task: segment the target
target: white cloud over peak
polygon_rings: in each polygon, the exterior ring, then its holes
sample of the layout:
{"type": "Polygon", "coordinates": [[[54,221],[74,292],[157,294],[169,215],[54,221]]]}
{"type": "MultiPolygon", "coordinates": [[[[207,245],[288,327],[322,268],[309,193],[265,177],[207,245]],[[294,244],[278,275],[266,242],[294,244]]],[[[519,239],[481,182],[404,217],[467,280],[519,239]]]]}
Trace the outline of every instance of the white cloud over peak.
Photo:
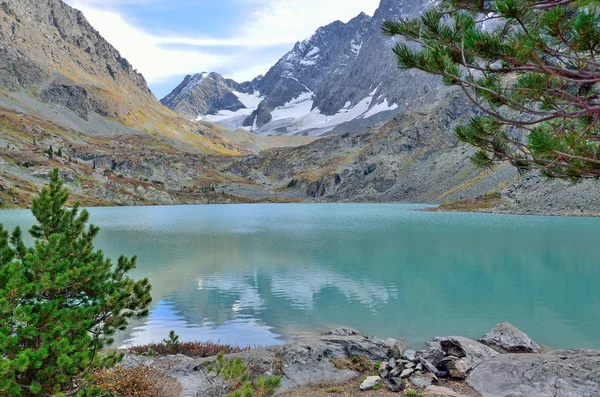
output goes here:
{"type": "Polygon", "coordinates": [[[205,32],[198,32],[196,36],[189,34],[184,36],[176,33],[154,32],[142,28],[131,22],[119,9],[119,5],[132,4],[158,4],[166,0],[65,0],[71,5],[81,10],[92,25],[136,68],[146,77],[150,85],[160,83],[172,77],[204,71],[219,71],[240,80],[249,79],[268,70],[285,51],[281,53],[265,55],[270,47],[292,44],[309,36],[319,27],[337,20],[347,21],[363,11],[372,14],[380,0],[230,0],[233,11],[240,4],[253,10],[240,24],[241,16],[232,11],[232,20],[228,22],[235,26],[235,36],[225,37],[211,37],[205,32]]]}
{"type": "Polygon", "coordinates": [[[100,33],[110,43],[136,68],[145,76],[149,83],[156,83],[175,75],[187,74],[193,71],[214,70],[229,64],[232,60],[229,56],[216,55],[201,51],[195,51],[165,47],[165,44],[178,42],[174,39],[167,40],[163,37],[149,33],[129,23],[118,12],[95,8],[82,4],[76,0],[71,2],[74,6],[82,11],[88,20],[100,33]]]}

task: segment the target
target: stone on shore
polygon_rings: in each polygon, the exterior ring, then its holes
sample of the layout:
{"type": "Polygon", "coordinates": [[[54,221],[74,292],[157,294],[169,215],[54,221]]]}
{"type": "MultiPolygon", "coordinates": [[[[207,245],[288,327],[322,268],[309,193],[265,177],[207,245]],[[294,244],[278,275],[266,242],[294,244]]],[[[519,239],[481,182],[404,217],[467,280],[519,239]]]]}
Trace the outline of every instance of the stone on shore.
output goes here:
{"type": "Polygon", "coordinates": [[[405,339],[403,337],[396,341],[396,342],[390,350],[390,353],[393,358],[398,359],[402,359],[407,349],[407,343],[405,339]]]}
{"type": "Polygon", "coordinates": [[[410,349],[406,349],[402,357],[401,357],[402,359],[414,362],[416,359],[416,351],[410,349]]]}
{"type": "Polygon", "coordinates": [[[421,364],[430,372],[437,376],[439,376],[441,375],[439,370],[433,364],[426,360],[422,358],[419,358],[421,364]]]}
{"type": "Polygon", "coordinates": [[[391,357],[388,362],[389,367],[392,369],[396,367],[397,366],[397,362],[395,358],[393,357],[391,357]]]}
{"type": "Polygon", "coordinates": [[[402,378],[402,379],[410,377],[414,372],[414,370],[410,368],[406,369],[401,373],[400,378],[402,378]]]}
{"type": "Polygon", "coordinates": [[[467,379],[468,384],[485,397],[600,397],[600,351],[576,349],[554,351],[547,354],[519,354],[513,353],[498,355],[482,363],[472,370],[467,379]]]}
{"type": "Polygon", "coordinates": [[[357,336],[361,334],[357,331],[353,329],[345,327],[338,327],[340,328],[335,328],[324,333],[323,335],[326,336],[357,336]]]}
{"type": "Polygon", "coordinates": [[[378,376],[369,376],[361,383],[360,388],[360,389],[364,391],[373,389],[377,386],[381,384],[381,378],[378,376]]]}
{"type": "Polygon", "coordinates": [[[426,350],[423,350],[416,352],[416,358],[423,358],[433,364],[434,366],[439,367],[441,363],[445,356],[444,350],[441,350],[441,346],[439,344],[436,346],[430,347],[426,350]]]}
{"type": "Polygon", "coordinates": [[[416,373],[409,377],[409,382],[414,386],[420,389],[424,389],[432,385],[433,381],[432,377],[426,376],[422,374],[416,373]]]}
{"type": "Polygon", "coordinates": [[[499,324],[493,329],[478,340],[487,345],[498,349],[503,352],[524,353],[540,353],[542,350],[541,346],[522,331],[511,324],[506,322],[499,324]]]}
{"type": "Polygon", "coordinates": [[[388,377],[389,374],[391,369],[392,369],[387,362],[382,362],[379,367],[378,372],[379,376],[384,379],[388,377]]]}
{"type": "Polygon", "coordinates": [[[427,397],[464,397],[464,396],[444,387],[434,386],[430,386],[425,389],[425,390],[427,397]]]}
{"type": "Polygon", "coordinates": [[[439,342],[441,350],[443,351],[446,356],[451,356],[459,358],[463,358],[469,370],[483,362],[499,354],[498,352],[483,344],[467,338],[458,336],[452,336],[448,337],[441,337],[435,338],[431,341],[439,342]]]}
{"type": "Polygon", "coordinates": [[[385,384],[386,388],[392,392],[399,392],[405,389],[406,385],[405,381],[402,379],[397,377],[393,377],[386,380],[385,384]]]}
{"type": "Polygon", "coordinates": [[[466,379],[468,372],[470,368],[464,358],[458,358],[453,356],[449,356],[443,360],[442,365],[446,367],[448,372],[449,376],[456,379],[466,379]]]}

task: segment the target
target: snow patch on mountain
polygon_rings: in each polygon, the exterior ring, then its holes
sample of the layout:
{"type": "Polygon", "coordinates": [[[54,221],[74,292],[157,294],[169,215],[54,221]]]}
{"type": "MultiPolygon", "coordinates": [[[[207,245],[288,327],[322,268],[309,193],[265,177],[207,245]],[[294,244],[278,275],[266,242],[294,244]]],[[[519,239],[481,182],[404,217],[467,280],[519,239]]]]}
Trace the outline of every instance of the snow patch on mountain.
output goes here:
{"type": "Polygon", "coordinates": [[[252,94],[240,93],[242,92],[234,91],[233,92],[244,106],[249,109],[255,110],[264,98],[260,93],[261,92],[256,91],[252,94]]]}
{"type": "MultiPolygon", "coordinates": [[[[257,90],[252,94],[247,94],[236,91],[232,91],[245,107],[236,111],[225,110],[221,110],[215,114],[210,114],[203,116],[199,116],[197,121],[202,120],[217,123],[234,130],[239,128],[243,128],[243,123],[245,119],[255,111],[260,103],[264,98],[257,90]]],[[[245,128],[249,130],[251,128],[245,128]]]]}
{"type": "Polygon", "coordinates": [[[374,106],[361,116],[360,118],[366,119],[375,115],[382,112],[395,110],[399,106],[395,103],[390,105],[388,102],[387,97],[384,101],[374,106]]]}
{"type": "Polygon", "coordinates": [[[306,92],[288,102],[282,107],[278,107],[271,113],[272,117],[272,121],[275,121],[283,119],[296,118],[302,117],[311,111],[313,104],[313,92],[306,92]]]}
{"type": "Polygon", "coordinates": [[[331,131],[338,125],[360,118],[366,119],[382,112],[394,110],[399,107],[396,103],[390,105],[386,97],[381,103],[379,103],[373,106],[374,98],[380,86],[377,86],[369,95],[352,107],[350,101],[346,102],[344,107],[332,116],[323,114],[319,108],[313,108],[314,104],[314,97],[312,92],[307,92],[290,101],[283,106],[275,109],[272,113],[273,120],[257,131],[269,135],[285,129],[287,135],[291,135],[303,131],[307,131],[312,135],[321,135],[331,131]]]}
{"type": "Polygon", "coordinates": [[[359,54],[363,44],[362,40],[360,43],[355,40],[352,40],[350,44],[351,46],[351,50],[354,54],[358,55],[359,54]]]}

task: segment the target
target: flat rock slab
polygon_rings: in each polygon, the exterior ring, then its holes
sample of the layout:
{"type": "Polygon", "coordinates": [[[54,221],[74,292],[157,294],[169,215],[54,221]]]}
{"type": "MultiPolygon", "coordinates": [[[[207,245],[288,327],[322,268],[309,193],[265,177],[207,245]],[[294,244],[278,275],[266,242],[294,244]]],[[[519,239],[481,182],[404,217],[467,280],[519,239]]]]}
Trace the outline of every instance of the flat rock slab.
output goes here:
{"type": "Polygon", "coordinates": [[[425,389],[425,390],[427,394],[427,397],[467,397],[454,391],[450,389],[443,387],[434,386],[430,386],[425,389]]]}
{"type": "MultiPolygon", "coordinates": [[[[336,384],[348,381],[360,375],[358,372],[335,367],[331,360],[356,356],[365,356],[374,361],[383,361],[388,359],[390,349],[396,341],[366,338],[362,336],[325,335],[321,336],[310,335],[301,338],[292,344],[272,347],[260,348],[240,353],[225,355],[225,358],[240,357],[247,366],[256,372],[271,375],[282,375],[281,385],[276,392],[279,394],[316,384],[327,383],[336,384]]],[[[165,369],[170,377],[177,379],[182,387],[181,397],[194,397],[227,394],[219,392],[225,390],[224,382],[212,373],[207,373],[204,363],[215,358],[193,359],[183,356],[151,357],[127,355],[123,364],[129,367],[144,365],[165,369]]]]}
{"type": "Polygon", "coordinates": [[[508,354],[498,355],[493,358],[482,363],[472,370],[467,380],[470,386],[479,392],[484,397],[600,397],[600,351],[571,349],[554,351],[547,354],[508,354]]]}

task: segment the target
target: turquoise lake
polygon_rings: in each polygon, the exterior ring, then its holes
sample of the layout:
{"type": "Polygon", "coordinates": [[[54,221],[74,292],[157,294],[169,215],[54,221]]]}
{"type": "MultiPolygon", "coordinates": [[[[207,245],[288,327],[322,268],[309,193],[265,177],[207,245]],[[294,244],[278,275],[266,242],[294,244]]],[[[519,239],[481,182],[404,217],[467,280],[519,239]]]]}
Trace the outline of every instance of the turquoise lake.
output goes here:
{"type": "MultiPolygon", "coordinates": [[[[264,345],[282,343],[297,333],[344,325],[378,337],[405,337],[414,348],[436,335],[460,335],[477,338],[502,320],[513,323],[541,343],[553,348],[600,348],[600,219],[584,218],[513,216],[415,211],[424,206],[389,204],[269,204],[163,207],[91,208],[91,221],[102,228],[96,244],[109,257],[139,255],[135,277],[148,277],[153,285],[152,313],[144,322],[133,324],[128,332],[119,336],[119,344],[139,344],[164,339],[172,328],[185,340],[208,340],[245,345],[264,345]]],[[[0,222],[9,227],[33,224],[29,211],[0,211],[0,222]]]]}

